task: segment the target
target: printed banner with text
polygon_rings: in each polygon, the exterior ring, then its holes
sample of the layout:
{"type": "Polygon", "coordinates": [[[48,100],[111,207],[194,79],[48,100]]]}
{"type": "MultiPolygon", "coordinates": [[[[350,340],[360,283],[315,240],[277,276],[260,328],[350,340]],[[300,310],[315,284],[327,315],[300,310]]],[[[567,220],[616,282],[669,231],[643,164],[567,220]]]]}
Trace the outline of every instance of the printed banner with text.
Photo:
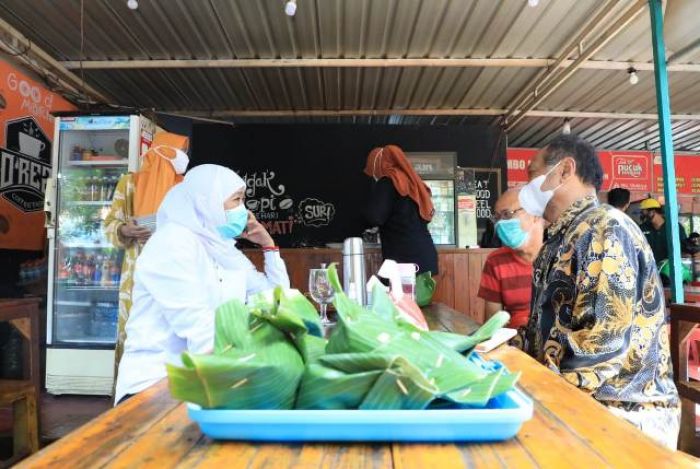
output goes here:
{"type": "Polygon", "coordinates": [[[51,176],[51,142],[53,134],[53,119],[50,113],[54,111],[75,109],[73,105],[30,78],[8,63],[0,60],[0,93],[6,105],[0,111],[0,249],[40,250],[44,247],[45,236],[43,206],[45,187],[45,179],[51,176]]]}
{"type": "MultiPolygon", "coordinates": [[[[660,156],[646,151],[599,151],[598,155],[604,171],[604,179],[601,191],[607,191],[616,187],[622,187],[634,192],[663,193],[663,174],[660,156]]],[[[676,186],[679,194],[700,194],[700,155],[684,155],[675,155],[676,186]]],[[[524,148],[508,148],[507,153],[507,169],[508,187],[515,187],[525,184],[528,179],[527,169],[531,161],[539,150],[524,148]]]]}

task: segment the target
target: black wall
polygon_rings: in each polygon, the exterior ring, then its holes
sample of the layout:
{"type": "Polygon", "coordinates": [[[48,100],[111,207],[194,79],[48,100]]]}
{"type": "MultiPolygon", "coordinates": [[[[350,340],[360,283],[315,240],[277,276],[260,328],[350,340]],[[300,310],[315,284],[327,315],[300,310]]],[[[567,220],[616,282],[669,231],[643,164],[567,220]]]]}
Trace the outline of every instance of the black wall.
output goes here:
{"type": "Polygon", "coordinates": [[[248,201],[261,220],[269,222],[268,229],[277,231],[272,235],[281,246],[322,245],[327,242],[340,242],[346,237],[360,235],[365,228],[362,213],[372,181],[362,173],[369,151],[374,147],[394,143],[408,152],[428,151],[457,153],[459,167],[501,168],[503,190],[506,183],[506,140],[500,128],[485,126],[442,126],[334,125],[243,125],[235,127],[211,124],[195,124],[192,129],[191,160],[190,167],[206,163],[220,164],[232,168],[242,176],[257,174],[258,187],[248,193],[248,201]],[[280,195],[275,195],[269,190],[267,182],[280,195]]]}

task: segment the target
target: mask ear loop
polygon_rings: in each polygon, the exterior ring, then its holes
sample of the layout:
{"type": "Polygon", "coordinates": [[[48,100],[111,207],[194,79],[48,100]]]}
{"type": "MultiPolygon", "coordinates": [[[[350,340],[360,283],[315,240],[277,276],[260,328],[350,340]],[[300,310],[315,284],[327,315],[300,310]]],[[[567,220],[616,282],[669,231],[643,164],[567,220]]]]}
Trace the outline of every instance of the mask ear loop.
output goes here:
{"type": "Polygon", "coordinates": [[[174,147],[166,145],[159,145],[152,148],[152,150],[159,156],[164,159],[168,161],[174,161],[174,160],[177,156],[177,149],[174,147]],[[175,156],[172,158],[166,155],[160,150],[163,147],[172,149],[175,153],[175,156]]]}
{"type": "Polygon", "coordinates": [[[377,160],[382,156],[384,148],[382,147],[377,154],[373,162],[373,177],[376,181],[376,170],[377,160]]]}
{"type": "MultiPolygon", "coordinates": [[[[545,175],[545,177],[540,186],[540,190],[542,190],[541,188],[544,183],[549,175],[561,164],[563,160],[561,160],[555,164],[545,175]]],[[[559,188],[563,186],[564,182],[560,182],[559,185],[552,189],[549,189],[548,192],[551,191],[552,193],[559,189],[559,188]]]]}

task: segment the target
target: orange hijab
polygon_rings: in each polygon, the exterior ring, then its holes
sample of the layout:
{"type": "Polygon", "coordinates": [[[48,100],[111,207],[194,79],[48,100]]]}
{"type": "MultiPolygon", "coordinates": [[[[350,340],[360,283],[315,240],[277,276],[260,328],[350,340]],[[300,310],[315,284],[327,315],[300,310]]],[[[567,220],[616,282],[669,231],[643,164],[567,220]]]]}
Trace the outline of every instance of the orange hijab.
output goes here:
{"type": "Polygon", "coordinates": [[[401,148],[395,145],[390,145],[383,147],[377,147],[370,152],[364,171],[368,176],[376,178],[388,177],[392,182],[399,195],[410,197],[418,206],[421,218],[427,222],[432,220],[434,209],[430,192],[427,186],[413,168],[401,148]]]}
{"type": "Polygon", "coordinates": [[[176,148],[186,152],[188,148],[189,139],[185,136],[164,132],[155,133],[151,148],[143,156],[140,170],[135,175],[134,206],[134,215],[138,217],[155,214],[168,191],[183,180],[183,176],[176,174],[172,164],[164,158],[175,158],[175,151],[171,148],[176,148]]]}

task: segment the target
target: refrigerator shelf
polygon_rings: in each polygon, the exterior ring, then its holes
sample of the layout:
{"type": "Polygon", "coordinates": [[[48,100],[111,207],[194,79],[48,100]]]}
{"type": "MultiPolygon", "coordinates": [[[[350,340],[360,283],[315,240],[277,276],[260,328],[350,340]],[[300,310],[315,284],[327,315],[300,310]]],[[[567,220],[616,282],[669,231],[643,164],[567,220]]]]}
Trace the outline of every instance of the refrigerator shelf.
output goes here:
{"type": "Polygon", "coordinates": [[[56,299],[55,304],[65,306],[76,306],[85,307],[94,306],[94,303],[89,302],[75,301],[71,301],[57,300],[56,299]]]}
{"type": "Polygon", "coordinates": [[[65,291],[119,291],[119,285],[76,285],[60,283],[56,283],[65,291]]]}
{"type": "Polygon", "coordinates": [[[100,206],[111,205],[112,201],[110,200],[102,200],[100,201],[74,201],[64,202],[64,205],[71,206],[100,206]]]}
{"type": "Polygon", "coordinates": [[[67,164],[68,166],[87,167],[91,167],[95,166],[99,167],[110,166],[128,166],[128,159],[122,159],[118,160],[114,160],[102,161],[97,160],[93,161],[89,160],[85,161],[84,160],[68,161],[67,164]]]}
{"type": "Polygon", "coordinates": [[[88,337],[84,339],[62,339],[55,344],[54,347],[61,344],[82,344],[87,345],[91,344],[110,345],[114,345],[116,341],[113,339],[109,339],[94,337],[88,337]]]}
{"type": "Polygon", "coordinates": [[[67,248],[97,249],[114,249],[114,246],[107,242],[103,243],[97,242],[98,243],[93,242],[79,241],[62,241],[61,243],[62,247],[67,248]]]}

